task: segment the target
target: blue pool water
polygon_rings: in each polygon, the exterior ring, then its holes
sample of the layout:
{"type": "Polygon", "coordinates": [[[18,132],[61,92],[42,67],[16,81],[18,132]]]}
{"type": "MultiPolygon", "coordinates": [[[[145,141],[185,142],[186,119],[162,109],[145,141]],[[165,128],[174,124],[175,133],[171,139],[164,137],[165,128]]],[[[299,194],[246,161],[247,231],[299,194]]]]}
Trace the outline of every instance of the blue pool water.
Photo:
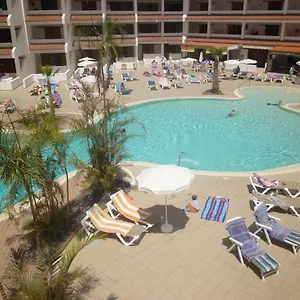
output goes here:
{"type": "MultiPolygon", "coordinates": [[[[285,103],[300,102],[300,89],[282,88],[278,87],[266,88],[259,87],[241,90],[246,99],[235,101],[230,101],[206,99],[178,99],[150,102],[130,107],[119,114],[121,118],[135,118],[136,122],[127,126],[127,133],[136,135],[129,139],[126,146],[130,155],[126,160],[149,162],[163,164],[176,164],[180,152],[186,152],[182,156],[181,165],[192,169],[212,171],[228,171],[232,172],[243,171],[263,170],[300,163],[300,144],[299,133],[300,115],[287,111],[275,106],[268,106],[267,102],[274,103],[281,101],[285,103]],[[233,109],[237,110],[238,115],[231,117],[226,116],[233,109]]],[[[87,147],[82,139],[76,138],[71,141],[71,151],[86,163],[88,160],[87,147]]],[[[0,212],[3,208],[8,188],[0,182],[0,212]]],[[[69,171],[75,168],[70,166],[69,171]]]]}

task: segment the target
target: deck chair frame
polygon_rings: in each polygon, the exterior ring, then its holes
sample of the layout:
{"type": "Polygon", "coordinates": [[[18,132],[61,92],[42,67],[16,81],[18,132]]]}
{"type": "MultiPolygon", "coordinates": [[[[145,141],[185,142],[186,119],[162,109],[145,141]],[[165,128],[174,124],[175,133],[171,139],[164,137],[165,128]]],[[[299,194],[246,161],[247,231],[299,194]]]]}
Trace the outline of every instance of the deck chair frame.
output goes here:
{"type": "MultiPolygon", "coordinates": [[[[268,231],[272,231],[272,228],[270,227],[257,222],[255,222],[255,224],[258,228],[255,232],[254,234],[256,234],[262,231],[265,234],[267,242],[269,245],[273,245],[268,231]]],[[[295,255],[296,255],[298,250],[299,250],[300,246],[292,242],[285,240],[283,242],[292,246],[292,250],[295,255]]],[[[268,214],[269,218],[270,218],[277,221],[281,221],[280,218],[275,217],[268,214]]],[[[262,205],[262,201],[256,208],[256,210],[259,205],[262,205]]]]}
{"type": "Polygon", "coordinates": [[[122,215],[123,216],[132,221],[137,225],[143,226],[146,229],[143,231],[147,231],[150,228],[154,226],[155,225],[143,220],[139,221],[139,222],[127,216],[122,214],[115,206],[113,202],[113,196],[121,192],[125,193],[124,191],[120,190],[120,191],[110,196],[110,198],[111,200],[106,203],[107,208],[110,215],[113,219],[118,219],[118,217],[122,215]]]}
{"type": "Polygon", "coordinates": [[[257,178],[254,175],[253,176],[249,176],[250,181],[252,186],[256,192],[260,193],[260,192],[258,189],[258,188],[264,190],[261,193],[264,194],[271,190],[282,190],[286,191],[288,195],[292,198],[295,198],[299,196],[300,194],[300,189],[299,191],[298,189],[296,194],[292,194],[288,188],[277,188],[276,186],[274,187],[266,187],[261,184],[257,182],[254,182],[253,178],[257,178]]]}
{"type": "MultiPolygon", "coordinates": [[[[88,211],[87,210],[86,215],[82,220],[81,223],[83,228],[89,237],[90,235],[91,237],[99,232],[100,232],[94,225],[90,219],[88,215],[88,211]]],[[[119,233],[115,233],[124,246],[128,246],[127,247],[131,245],[137,240],[141,237],[140,236],[136,236],[132,237],[132,239],[128,241],[125,240],[123,236],[119,233]]],[[[107,234],[109,234],[108,232],[107,234]]]]}
{"type": "MultiPolygon", "coordinates": [[[[229,240],[233,243],[231,247],[228,250],[228,252],[230,252],[237,248],[238,256],[240,261],[243,266],[245,265],[241,250],[243,244],[240,242],[231,237],[229,237],[229,240]]],[[[262,280],[264,281],[266,277],[275,273],[278,275],[279,273],[278,269],[263,273],[261,269],[259,268],[258,267],[262,280]]],[[[248,233],[255,239],[256,243],[260,240],[260,237],[255,234],[257,233],[253,233],[248,230],[248,233]]],[[[235,220],[237,220],[241,218],[242,217],[236,217],[227,221],[227,224],[235,220]]],[[[281,265],[277,262],[279,266],[281,265]]],[[[269,254],[268,255],[271,257],[269,254]]],[[[273,259],[275,260],[274,257],[273,259]]]]}

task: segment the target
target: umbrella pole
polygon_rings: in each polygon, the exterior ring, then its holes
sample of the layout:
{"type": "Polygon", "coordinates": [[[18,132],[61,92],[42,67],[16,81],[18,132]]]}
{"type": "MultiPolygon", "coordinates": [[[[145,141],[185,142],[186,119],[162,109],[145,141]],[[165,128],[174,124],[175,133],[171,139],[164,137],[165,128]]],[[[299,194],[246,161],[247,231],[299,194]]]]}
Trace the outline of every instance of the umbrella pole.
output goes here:
{"type": "Polygon", "coordinates": [[[168,220],[167,207],[167,195],[165,195],[165,224],[168,224],[168,220]]]}
{"type": "Polygon", "coordinates": [[[167,195],[165,195],[165,223],[161,225],[161,231],[164,233],[169,233],[173,232],[173,226],[170,224],[168,222],[167,205],[167,195]]]}

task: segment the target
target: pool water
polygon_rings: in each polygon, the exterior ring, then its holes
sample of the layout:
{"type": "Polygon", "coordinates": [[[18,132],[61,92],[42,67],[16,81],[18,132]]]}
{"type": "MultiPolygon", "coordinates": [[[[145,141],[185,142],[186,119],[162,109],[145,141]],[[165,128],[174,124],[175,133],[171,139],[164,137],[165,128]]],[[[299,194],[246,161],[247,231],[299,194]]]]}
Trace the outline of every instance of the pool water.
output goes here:
{"type": "MultiPolygon", "coordinates": [[[[238,101],[223,101],[208,99],[178,99],[147,103],[128,108],[124,115],[128,117],[133,117],[145,126],[146,134],[129,140],[127,146],[131,156],[128,160],[167,164],[177,163],[180,152],[184,152],[181,159],[181,165],[192,169],[211,171],[228,171],[232,172],[270,169],[293,164],[300,162],[300,144],[299,133],[300,115],[282,109],[277,106],[266,105],[267,103],[290,102],[300,102],[300,90],[287,88],[264,88],[260,87],[241,90],[246,99],[238,101]],[[238,113],[235,117],[228,117],[228,113],[234,108],[238,113]]],[[[138,133],[142,131],[141,126],[134,124],[127,127],[127,133],[138,133]]]]}
{"type": "MultiPolygon", "coordinates": [[[[180,151],[184,152],[181,158],[181,165],[192,169],[210,171],[226,171],[233,172],[244,171],[263,170],[300,163],[300,144],[299,133],[300,115],[282,109],[276,106],[268,106],[267,103],[277,103],[281,101],[285,103],[300,102],[300,89],[296,89],[276,87],[268,88],[259,87],[241,90],[246,99],[234,101],[230,101],[207,99],[177,99],[148,102],[130,107],[124,110],[119,114],[120,118],[133,118],[137,121],[127,126],[126,132],[134,136],[127,141],[126,147],[130,155],[126,160],[167,164],[177,164],[180,151]],[[235,117],[228,117],[228,113],[234,108],[238,113],[235,117]]],[[[78,137],[73,139],[70,145],[70,151],[87,163],[89,157],[86,144],[83,139],[78,137]]],[[[4,201],[9,188],[0,182],[0,212],[4,207],[4,201]]],[[[24,197],[24,192],[19,195],[18,199],[24,197]]],[[[69,166],[69,171],[75,170],[73,166],[69,166]]],[[[58,176],[63,174],[58,172],[58,176]]]]}

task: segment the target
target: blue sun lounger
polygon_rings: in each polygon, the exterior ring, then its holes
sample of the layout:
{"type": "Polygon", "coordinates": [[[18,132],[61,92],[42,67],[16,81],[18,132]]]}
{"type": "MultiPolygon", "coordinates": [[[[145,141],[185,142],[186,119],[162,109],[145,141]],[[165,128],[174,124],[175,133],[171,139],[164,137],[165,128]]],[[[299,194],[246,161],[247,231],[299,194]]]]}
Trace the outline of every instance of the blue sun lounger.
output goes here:
{"type": "Polygon", "coordinates": [[[123,82],[119,82],[115,83],[115,90],[122,95],[129,94],[131,93],[131,90],[126,88],[125,87],[123,82]],[[123,89],[122,87],[123,85],[123,89]]]}
{"type": "Polygon", "coordinates": [[[147,83],[148,88],[149,90],[153,90],[153,89],[157,90],[158,88],[155,81],[153,81],[149,80],[147,83]]]}

